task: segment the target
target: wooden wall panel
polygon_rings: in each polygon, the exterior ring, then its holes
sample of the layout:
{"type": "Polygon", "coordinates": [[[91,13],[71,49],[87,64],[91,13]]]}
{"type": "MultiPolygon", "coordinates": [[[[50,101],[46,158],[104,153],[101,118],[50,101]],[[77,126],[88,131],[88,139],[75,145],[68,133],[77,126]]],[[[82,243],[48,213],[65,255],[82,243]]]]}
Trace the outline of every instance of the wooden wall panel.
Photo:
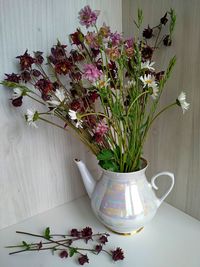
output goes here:
{"type": "MultiPolygon", "coordinates": [[[[132,22],[137,13],[137,8],[142,8],[144,12],[144,22],[143,26],[152,25],[156,25],[161,17],[165,14],[165,11],[172,7],[176,10],[177,16],[177,24],[172,46],[168,48],[161,49],[156,59],[156,66],[161,66],[166,67],[169,58],[176,54],[178,59],[175,69],[171,78],[167,85],[161,101],[163,106],[177,97],[180,91],[185,91],[191,104],[190,110],[183,115],[179,109],[175,108],[167,112],[159,118],[152,128],[147,141],[144,155],[150,161],[149,172],[149,177],[159,171],[166,170],[174,172],[176,180],[175,187],[167,200],[171,204],[200,220],[200,91],[199,87],[200,83],[200,58],[199,54],[200,44],[200,0],[123,0],[123,31],[128,36],[134,34],[134,27],[132,22]]],[[[168,183],[163,176],[160,182],[160,194],[166,190],[168,183]]]]}
{"type": "MultiPolygon", "coordinates": [[[[72,159],[78,157],[90,163],[91,168],[96,173],[96,166],[89,153],[80,142],[73,137],[59,130],[40,123],[38,129],[34,129],[27,126],[23,120],[22,115],[30,103],[26,101],[22,108],[16,109],[10,105],[8,100],[11,95],[9,91],[1,87],[0,96],[0,207],[0,229],[9,225],[78,197],[85,193],[82,182],[76,167],[73,163],[72,159]]],[[[88,1],[82,0],[0,0],[0,79],[4,79],[4,73],[10,73],[16,70],[16,56],[22,54],[27,48],[31,51],[41,50],[47,53],[51,46],[56,43],[57,38],[62,42],[68,42],[68,34],[74,31],[78,25],[78,12],[84,5],[89,4],[92,8],[101,10],[100,23],[104,21],[112,26],[110,28],[120,31],[122,30],[122,13],[121,0],[92,0],[88,1]]]]}

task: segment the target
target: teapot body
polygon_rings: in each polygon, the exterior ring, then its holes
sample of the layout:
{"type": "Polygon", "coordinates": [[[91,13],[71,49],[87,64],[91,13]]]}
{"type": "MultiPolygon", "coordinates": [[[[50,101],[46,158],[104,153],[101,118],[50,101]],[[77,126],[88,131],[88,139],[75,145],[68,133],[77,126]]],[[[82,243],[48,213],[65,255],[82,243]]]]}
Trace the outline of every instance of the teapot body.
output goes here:
{"type": "MultiPolygon", "coordinates": [[[[162,199],[158,199],[153,191],[157,188],[154,181],[158,176],[153,177],[151,183],[148,182],[145,173],[146,167],[139,171],[128,173],[119,173],[103,170],[101,177],[97,183],[91,197],[91,206],[97,218],[108,228],[115,232],[122,234],[132,233],[133,231],[137,231],[141,229],[149,222],[153,219],[161,203],[171,190],[173,185],[171,187],[162,199]]],[[[165,172],[158,175],[169,175],[172,180],[172,184],[174,184],[174,178],[172,173],[165,172]]]]}

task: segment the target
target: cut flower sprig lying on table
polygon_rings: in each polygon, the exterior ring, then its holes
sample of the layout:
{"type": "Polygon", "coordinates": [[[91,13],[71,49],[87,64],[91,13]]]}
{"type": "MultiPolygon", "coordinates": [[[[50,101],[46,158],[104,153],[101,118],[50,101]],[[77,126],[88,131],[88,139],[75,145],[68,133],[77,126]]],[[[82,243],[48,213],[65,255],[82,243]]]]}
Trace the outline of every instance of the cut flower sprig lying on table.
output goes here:
{"type": "Polygon", "coordinates": [[[19,74],[6,74],[6,78],[2,84],[13,89],[12,104],[16,107],[21,106],[25,96],[42,105],[41,111],[29,108],[25,117],[28,124],[38,128],[39,120],[67,131],[70,127],[73,132],[92,152],[97,158],[101,167],[105,169],[117,172],[132,172],[140,169],[143,146],[148,132],[152,124],[158,116],[171,107],[180,106],[184,113],[189,107],[185,93],[181,92],[177,99],[157,112],[157,108],[166,82],[169,78],[176,61],[175,56],[170,60],[167,69],[159,71],[154,69],[156,65],[152,60],[154,52],[162,46],[171,47],[176,18],[173,8],[162,17],[157,25],[153,27],[148,26],[141,32],[143,16],[142,10],[138,9],[138,17],[135,23],[137,36],[129,38],[124,38],[121,33],[111,31],[110,27],[103,23],[102,27],[97,27],[97,18],[101,12],[92,10],[88,5],[79,11],[80,24],[86,27],[86,32],[79,28],[74,33],[70,34],[71,49],[58,41],[56,45],[51,48],[51,53],[47,58],[46,65],[41,51],[36,51],[32,57],[27,51],[22,55],[18,56],[20,63],[21,70],[19,74]],[[57,117],[62,122],[55,121],[52,117],[57,117]]]}
{"type": "Polygon", "coordinates": [[[53,254],[57,251],[60,258],[67,258],[75,255],[79,256],[77,258],[79,265],[84,265],[85,263],[89,263],[89,259],[86,253],[89,252],[97,255],[101,253],[105,253],[111,257],[113,261],[124,260],[124,252],[119,247],[114,250],[109,251],[104,248],[108,241],[109,233],[95,233],[94,235],[92,228],[88,227],[78,230],[74,228],[67,234],[51,234],[49,226],[47,227],[42,235],[25,232],[20,231],[16,231],[16,233],[24,235],[32,236],[33,237],[40,238],[39,242],[34,242],[29,243],[25,241],[18,245],[12,246],[8,246],[5,248],[14,249],[19,249],[9,253],[9,255],[18,254],[24,252],[30,252],[50,250],[53,254]],[[79,240],[83,240],[87,244],[91,247],[78,247],[74,244],[79,240]],[[92,248],[91,243],[95,242],[92,248]]]}

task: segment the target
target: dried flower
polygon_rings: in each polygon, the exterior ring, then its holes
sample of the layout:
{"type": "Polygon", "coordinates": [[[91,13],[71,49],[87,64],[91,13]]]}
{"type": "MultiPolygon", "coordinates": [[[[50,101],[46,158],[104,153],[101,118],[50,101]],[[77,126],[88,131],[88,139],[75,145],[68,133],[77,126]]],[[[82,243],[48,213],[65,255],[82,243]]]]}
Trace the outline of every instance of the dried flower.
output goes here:
{"type": "Polygon", "coordinates": [[[172,42],[170,35],[166,35],[164,39],[163,40],[163,44],[166,46],[171,46],[172,42]]]}
{"type": "Polygon", "coordinates": [[[120,52],[118,47],[116,46],[114,47],[108,48],[106,51],[107,54],[109,58],[113,61],[117,60],[120,56],[120,52]]]}
{"type": "Polygon", "coordinates": [[[152,38],[153,34],[153,29],[149,27],[149,26],[148,24],[148,28],[144,29],[143,34],[143,38],[144,36],[147,40],[148,39],[152,38]]]}
{"type": "Polygon", "coordinates": [[[88,259],[87,255],[83,255],[82,253],[81,257],[78,258],[78,261],[80,265],[84,265],[85,263],[89,263],[89,259],[88,259]]]}
{"type": "Polygon", "coordinates": [[[91,27],[89,26],[94,26],[96,23],[98,17],[100,13],[100,11],[96,10],[92,11],[89,5],[86,6],[82,9],[80,10],[79,15],[79,21],[81,25],[86,26],[86,28],[91,27]]]}
{"type": "Polygon", "coordinates": [[[168,22],[167,13],[167,11],[164,16],[160,19],[160,23],[164,25],[168,22]]]}
{"type": "Polygon", "coordinates": [[[89,227],[85,227],[81,232],[82,238],[83,236],[87,244],[88,240],[92,239],[92,235],[93,233],[91,228],[89,227]]]}
{"type": "Polygon", "coordinates": [[[23,103],[22,99],[23,101],[23,99],[22,95],[21,97],[13,99],[12,101],[12,105],[16,107],[18,107],[22,105],[23,103]]]}
{"type": "Polygon", "coordinates": [[[35,61],[36,60],[29,55],[31,54],[28,54],[28,50],[26,50],[24,54],[24,55],[17,56],[16,58],[20,59],[21,70],[23,70],[31,68],[32,65],[35,61]]]}
{"type": "Polygon", "coordinates": [[[103,235],[99,238],[99,242],[103,244],[107,243],[108,241],[107,236],[103,235]]]}
{"type": "Polygon", "coordinates": [[[44,60],[43,55],[42,57],[43,52],[37,51],[35,53],[34,51],[35,63],[41,65],[42,64],[44,60]]]}
{"type": "Polygon", "coordinates": [[[21,73],[21,78],[25,83],[31,80],[31,75],[29,71],[26,70],[21,73]]]}
{"type": "Polygon", "coordinates": [[[99,70],[98,69],[97,67],[92,64],[87,64],[85,65],[84,66],[83,72],[83,77],[92,83],[96,82],[100,77],[102,74],[103,73],[99,70]]]}
{"type": "Polygon", "coordinates": [[[102,245],[96,245],[95,247],[95,251],[97,252],[98,255],[102,250],[102,245]]]}
{"type": "Polygon", "coordinates": [[[67,258],[68,256],[68,252],[66,250],[62,250],[64,251],[61,251],[59,255],[61,259],[62,258],[67,258]]]}
{"type": "Polygon", "coordinates": [[[21,79],[20,75],[13,73],[11,74],[4,74],[8,77],[4,80],[7,81],[12,82],[19,83],[21,79]]]}
{"type": "Polygon", "coordinates": [[[185,92],[181,92],[180,95],[179,95],[177,100],[176,101],[178,105],[182,108],[183,114],[188,110],[190,105],[186,100],[186,96],[185,92]]]}
{"type": "Polygon", "coordinates": [[[104,22],[102,27],[100,27],[99,32],[100,35],[105,38],[109,37],[111,32],[110,33],[110,28],[111,27],[107,26],[104,22]]]}
{"type": "Polygon", "coordinates": [[[71,236],[75,237],[79,237],[80,235],[80,231],[76,230],[78,229],[73,228],[70,232],[71,236]]]}
{"type": "Polygon", "coordinates": [[[95,49],[99,49],[99,44],[98,37],[97,33],[93,32],[88,32],[86,36],[85,37],[86,42],[91,48],[95,49]]]}
{"type": "Polygon", "coordinates": [[[144,46],[142,49],[142,57],[144,60],[148,60],[149,59],[150,60],[152,58],[153,52],[154,51],[153,48],[152,48],[149,46],[144,46]]]}
{"type": "Polygon", "coordinates": [[[79,30],[77,28],[77,31],[72,34],[70,34],[70,36],[72,44],[78,45],[82,45],[83,41],[84,41],[84,37],[83,33],[79,30]]]}
{"type": "Polygon", "coordinates": [[[124,258],[124,253],[121,248],[118,247],[116,250],[112,251],[112,258],[114,261],[123,260],[124,258]]]}

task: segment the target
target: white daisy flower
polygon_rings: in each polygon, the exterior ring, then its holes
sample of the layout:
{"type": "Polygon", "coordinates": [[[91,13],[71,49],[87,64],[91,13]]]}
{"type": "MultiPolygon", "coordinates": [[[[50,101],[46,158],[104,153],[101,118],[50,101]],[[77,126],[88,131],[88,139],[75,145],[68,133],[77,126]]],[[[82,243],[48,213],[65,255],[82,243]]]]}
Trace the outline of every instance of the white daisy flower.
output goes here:
{"type": "Polygon", "coordinates": [[[154,67],[152,67],[155,63],[156,62],[151,62],[148,60],[146,61],[141,63],[141,69],[155,70],[154,67]]]}
{"type": "Polygon", "coordinates": [[[77,121],[75,126],[77,127],[75,128],[83,128],[82,123],[84,122],[81,120],[79,120],[77,121]]]}
{"type": "Polygon", "coordinates": [[[13,100],[18,98],[22,96],[23,93],[21,89],[19,88],[15,88],[14,87],[13,92],[12,98],[13,100]]]}
{"type": "Polygon", "coordinates": [[[152,88],[153,92],[152,93],[153,100],[154,99],[158,96],[158,90],[159,92],[157,84],[155,81],[155,77],[154,76],[149,74],[148,75],[144,74],[146,75],[140,77],[140,79],[143,83],[143,88],[147,86],[149,87],[147,88],[152,88]]]}
{"type": "Polygon", "coordinates": [[[180,106],[181,106],[183,113],[184,114],[187,109],[188,111],[190,104],[186,102],[186,96],[185,92],[181,92],[179,96],[178,97],[177,102],[179,103],[176,103],[180,106]]]}
{"type": "Polygon", "coordinates": [[[35,122],[38,118],[38,114],[37,111],[31,110],[32,109],[27,109],[27,113],[25,115],[26,120],[28,123],[30,125],[36,128],[38,128],[38,127],[35,122]]]}
{"type": "Polygon", "coordinates": [[[60,89],[61,90],[57,89],[56,89],[55,93],[55,97],[51,100],[46,101],[51,105],[55,106],[59,106],[63,101],[64,103],[65,98],[65,94],[64,90],[60,89]]]}
{"type": "Polygon", "coordinates": [[[72,111],[70,108],[68,113],[72,121],[73,120],[77,120],[77,112],[73,110],[72,111]]]}

